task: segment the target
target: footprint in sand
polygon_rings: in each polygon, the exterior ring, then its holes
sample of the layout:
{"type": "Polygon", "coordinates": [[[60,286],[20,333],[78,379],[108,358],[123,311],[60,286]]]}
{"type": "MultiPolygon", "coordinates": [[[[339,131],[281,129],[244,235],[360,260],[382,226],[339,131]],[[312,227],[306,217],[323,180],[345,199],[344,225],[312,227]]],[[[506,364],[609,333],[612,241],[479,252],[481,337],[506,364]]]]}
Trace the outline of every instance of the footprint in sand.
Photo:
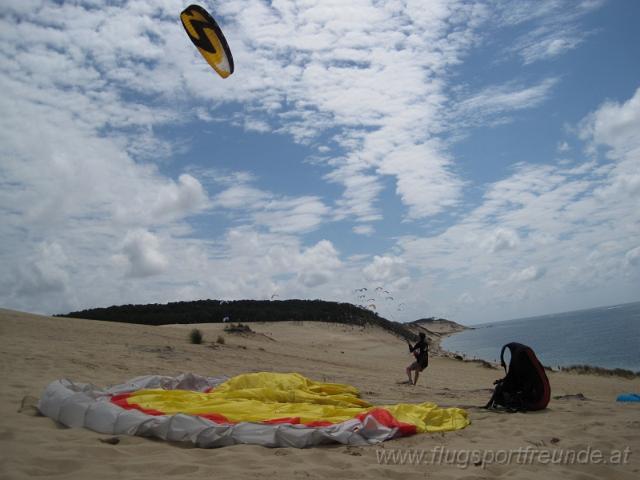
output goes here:
{"type": "Polygon", "coordinates": [[[362,456],[362,449],[358,447],[347,446],[343,453],[348,455],[357,456],[362,456]]]}
{"type": "Polygon", "coordinates": [[[22,399],[20,408],[18,409],[18,413],[29,416],[42,416],[36,405],[38,404],[39,399],[35,397],[27,395],[22,399]]]}
{"type": "Polygon", "coordinates": [[[199,470],[199,466],[187,465],[181,465],[170,468],[171,469],[164,473],[165,475],[176,476],[180,476],[197,473],[199,470]]]}
{"type": "Polygon", "coordinates": [[[108,438],[99,438],[98,440],[103,443],[112,445],[116,445],[120,443],[120,438],[118,437],[110,437],[108,438]]]}

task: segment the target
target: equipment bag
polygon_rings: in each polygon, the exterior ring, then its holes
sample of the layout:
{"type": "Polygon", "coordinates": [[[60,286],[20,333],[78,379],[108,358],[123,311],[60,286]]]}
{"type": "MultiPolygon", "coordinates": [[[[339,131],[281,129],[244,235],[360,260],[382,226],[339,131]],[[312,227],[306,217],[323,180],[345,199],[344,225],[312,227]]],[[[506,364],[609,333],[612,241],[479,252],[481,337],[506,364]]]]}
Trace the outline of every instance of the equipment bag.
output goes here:
{"type": "Polygon", "coordinates": [[[541,410],[547,407],[550,399],[550,385],[543,367],[530,347],[516,342],[505,344],[501,351],[501,363],[507,376],[496,381],[493,395],[485,407],[489,409],[503,407],[512,412],[541,410]],[[510,351],[511,357],[508,370],[504,360],[504,352],[508,347],[510,351]]]}

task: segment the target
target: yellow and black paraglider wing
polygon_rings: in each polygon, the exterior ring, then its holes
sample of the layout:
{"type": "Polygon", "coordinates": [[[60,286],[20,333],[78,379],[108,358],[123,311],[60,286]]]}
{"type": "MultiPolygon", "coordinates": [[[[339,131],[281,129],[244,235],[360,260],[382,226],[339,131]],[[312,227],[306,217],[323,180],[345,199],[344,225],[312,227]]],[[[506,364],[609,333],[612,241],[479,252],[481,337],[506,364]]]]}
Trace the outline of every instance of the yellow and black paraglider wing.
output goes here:
{"type": "Polygon", "coordinates": [[[209,64],[221,77],[225,78],[232,74],[234,70],[234,64],[230,49],[224,36],[219,26],[212,16],[204,9],[197,5],[191,5],[182,11],[180,17],[183,25],[188,35],[201,54],[209,64]]]}

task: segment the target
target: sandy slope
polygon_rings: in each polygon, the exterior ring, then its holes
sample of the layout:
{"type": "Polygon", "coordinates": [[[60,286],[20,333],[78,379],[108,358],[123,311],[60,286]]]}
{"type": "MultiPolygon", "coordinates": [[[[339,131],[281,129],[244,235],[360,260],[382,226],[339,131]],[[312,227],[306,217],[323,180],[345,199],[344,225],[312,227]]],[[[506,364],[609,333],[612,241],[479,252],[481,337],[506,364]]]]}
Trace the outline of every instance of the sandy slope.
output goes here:
{"type": "Polygon", "coordinates": [[[42,317],[0,309],[0,365],[3,380],[0,395],[0,478],[24,478],[31,477],[92,479],[193,478],[327,478],[520,478],[635,479],[640,475],[640,405],[615,403],[615,396],[621,392],[640,391],[640,381],[562,373],[550,374],[553,396],[582,393],[589,400],[567,399],[553,400],[547,411],[523,414],[497,414],[475,408],[488,400],[493,380],[501,376],[501,371],[445,358],[433,358],[427,373],[416,387],[397,384],[404,379],[404,367],[411,359],[403,342],[382,330],[305,322],[250,324],[257,334],[245,336],[223,334],[223,325],[199,325],[205,336],[205,345],[190,345],[186,339],[192,326],[149,327],[93,321],[42,317]],[[314,379],[353,384],[361,390],[363,397],[374,403],[433,401],[443,406],[467,407],[473,423],[468,429],[443,435],[418,435],[370,447],[334,446],[302,450],[274,449],[245,445],[209,450],[135,437],[122,437],[116,446],[99,441],[108,437],[87,430],[61,428],[49,419],[35,415],[33,406],[46,384],[63,377],[104,386],[146,374],[177,374],[188,371],[213,376],[259,371],[299,372],[314,379]],[[541,451],[600,452],[607,459],[614,448],[622,452],[627,446],[627,465],[521,463],[541,451]],[[378,454],[395,450],[402,452],[425,452],[422,464],[386,464],[378,462],[378,454]],[[470,464],[466,469],[452,464],[432,464],[433,451],[443,460],[464,462],[469,455],[484,455],[487,461],[496,454],[502,463],[511,449],[511,464],[470,464]],[[211,346],[221,333],[226,344],[211,346]]]}

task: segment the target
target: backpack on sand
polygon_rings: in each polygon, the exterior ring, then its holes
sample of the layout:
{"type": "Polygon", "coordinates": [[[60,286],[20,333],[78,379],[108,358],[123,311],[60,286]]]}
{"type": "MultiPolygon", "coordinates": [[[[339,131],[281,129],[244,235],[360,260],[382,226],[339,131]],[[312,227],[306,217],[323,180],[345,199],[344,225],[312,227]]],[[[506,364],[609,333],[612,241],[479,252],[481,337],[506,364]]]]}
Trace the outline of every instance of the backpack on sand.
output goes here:
{"type": "Polygon", "coordinates": [[[496,381],[493,395],[485,407],[489,409],[504,407],[509,412],[542,410],[546,408],[550,399],[550,385],[543,367],[530,347],[516,342],[505,344],[501,351],[501,363],[505,370],[506,376],[496,381]],[[504,361],[504,352],[508,347],[510,351],[511,357],[508,370],[504,361]]]}

